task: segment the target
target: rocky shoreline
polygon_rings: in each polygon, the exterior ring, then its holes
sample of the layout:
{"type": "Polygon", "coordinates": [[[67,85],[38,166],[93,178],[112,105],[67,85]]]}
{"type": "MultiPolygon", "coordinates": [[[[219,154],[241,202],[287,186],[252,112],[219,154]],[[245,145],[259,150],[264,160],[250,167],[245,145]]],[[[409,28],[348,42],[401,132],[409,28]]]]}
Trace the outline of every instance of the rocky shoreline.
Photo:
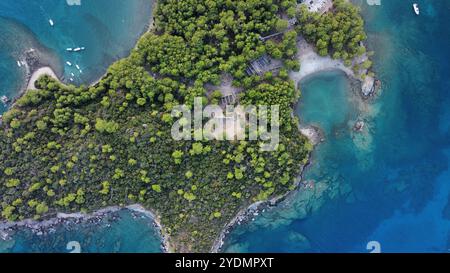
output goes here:
{"type": "MultiPolygon", "coordinates": [[[[301,62],[300,71],[291,71],[288,76],[293,80],[296,87],[302,81],[319,73],[336,70],[342,71],[351,79],[360,82],[360,94],[366,99],[374,96],[381,85],[381,82],[376,78],[369,76],[362,78],[356,75],[350,67],[345,66],[343,61],[338,59],[333,59],[329,56],[324,57],[317,54],[314,47],[308,43],[306,41],[303,37],[299,35],[297,41],[298,52],[297,59],[301,62]]],[[[355,62],[360,63],[367,59],[368,55],[364,55],[355,60],[355,62]]]]}
{"type": "MultiPolygon", "coordinates": [[[[60,62],[57,61],[50,50],[39,44],[33,43],[28,50],[24,51],[18,58],[18,64],[25,69],[25,78],[22,85],[19,90],[18,94],[13,98],[9,98],[8,104],[10,109],[18,99],[23,96],[26,91],[34,88],[34,82],[41,76],[46,74],[57,79],[60,83],[65,83],[65,79],[63,73],[64,69],[60,62]]],[[[145,26],[139,36],[140,37],[146,33],[155,29],[154,17],[154,13],[157,7],[157,1],[154,1],[152,7],[152,13],[147,24],[145,26]]],[[[106,76],[107,72],[105,73],[95,80],[87,84],[89,86],[95,86],[102,78],[106,76]]],[[[1,122],[1,115],[0,116],[0,124],[1,122]]]]}
{"type": "Polygon", "coordinates": [[[224,241],[227,235],[238,225],[244,224],[250,221],[254,221],[256,216],[266,211],[275,207],[280,203],[285,200],[292,195],[296,193],[304,187],[308,187],[308,181],[303,181],[303,176],[304,172],[310,164],[311,160],[311,154],[308,161],[302,168],[299,174],[296,178],[294,183],[295,189],[289,191],[281,195],[276,196],[268,200],[264,201],[260,201],[253,203],[247,207],[239,211],[234,218],[225,225],[220,234],[214,243],[211,249],[211,253],[217,253],[221,251],[224,245],[224,241]]]}
{"type": "MultiPolygon", "coordinates": [[[[373,97],[381,87],[381,81],[374,77],[368,76],[364,78],[358,77],[350,68],[345,66],[342,60],[335,60],[328,56],[324,57],[320,56],[315,52],[314,47],[306,42],[303,37],[299,36],[297,41],[299,51],[298,58],[301,64],[300,72],[291,71],[289,77],[294,81],[296,88],[302,80],[323,72],[335,70],[343,71],[351,81],[352,89],[361,99],[366,100],[373,97]]],[[[226,225],[210,251],[214,253],[221,251],[224,244],[224,239],[233,229],[237,225],[254,220],[253,218],[266,210],[274,207],[291,195],[302,189],[301,185],[305,187],[310,187],[309,181],[301,181],[306,167],[311,163],[311,154],[308,162],[302,169],[295,183],[295,189],[284,194],[266,201],[254,203],[238,212],[238,214],[226,225]]],[[[299,129],[300,133],[307,137],[310,142],[315,146],[324,141],[324,135],[320,128],[312,125],[299,125],[299,129]]],[[[361,132],[364,128],[365,124],[363,120],[357,120],[353,128],[354,132],[361,132]]],[[[368,58],[365,54],[361,59],[368,58]]]]}

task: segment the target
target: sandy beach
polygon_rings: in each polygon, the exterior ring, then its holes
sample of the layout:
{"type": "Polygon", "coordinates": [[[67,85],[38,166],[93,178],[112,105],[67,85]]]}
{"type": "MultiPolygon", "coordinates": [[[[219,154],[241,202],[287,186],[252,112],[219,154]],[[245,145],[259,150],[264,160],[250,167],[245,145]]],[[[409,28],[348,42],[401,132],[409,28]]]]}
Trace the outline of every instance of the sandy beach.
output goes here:
{"type": "Polygon", "coordinates": [[[169,242],[169,238],[163,231],[163,227],[159,219],[153,211],[149,210],[138,204],[134,204],[123,207],[117,206],[106,207],[88,214],[77,212],[79,213],[57,213],[56,217],[45,220],[37,220],[28,219],[16,222],[0,222],[0,239],[7,240],[9,239],[9,233],[17,228],[27,228],[38,234],[43,234],[43,232],[57,225],[64,224],[66,221],[75,220],[79,223],[92,219],[105,217],[108,214],[116,212],[125,209],[142,214],[147,217],[153,222],[156,229],[161,238],[161,246],[163,252],[172,252],[173,250],[169,242]]]}
{"type": "MultiPolygon", "coordinates": [[[[350,78],[359,81],[361,84],[361,94],[366,97],[370,96],[374,93],[376,81],[373,77],[367,76],[363,79],[355,74],[351,68],[344,65],[344,62],[340,59],[334,59],[329,56],[321,56],[317,54],[313,46],[307,43],[305,39],[301,36],[299,36],[297,42],[298,52],[297,58],[300,62],[300,71],[291,71],[288,76],[293,80],[296,86],[298,86],[299,82],[317,73],[327,71],[338,70],[342,71],[350,78]]],[[[361,63],[368,58],[365,53],[364,55],[355,59],[354,62],[361,63]]]]}
{"type": "Polygon", "coordinates": [[[46,75],[50,76],[58,80],[59,80],[52,68],[48,67],[42,67],[38,69],[31,75],[27,85],[27,90],[31,89],[35,89],[34,83],[38,80],[40,76],[46,75]]]}
{"type": "MultiPolygon", "coordinates": [[[[119,210],[126,209],[143,214],[152,220],[161,237],[162,245],[162,250],[169,253],[172,249],[168,240],[168,236],[163,233],[163,228],[155,212],[148,210],[139,204],[135,204],[124,207],[113,206],[95,211],[89,214],[79,213],[57,213],[55,217],[44,220],[40,220],[36,221],[32,219],[27,219],[16,222],[0,222],[0,239],[7,240],[9,237],[9,232],[14,229],[20,227],[25,227],[30,229],[39,234],[44,230],[48,229],[56,225],[62,224],[67,220],[74,220],[85,221],[90,219],[103,217],[107,214],[119,211],[119,210]]],[[[32,67],[27,63],[25,57],[24,62],[25,68],[28,74],[19,96],[15,100],[21,97],[27,90],[36,89],[35,83],[42,75],[47,75],[63,83],[62,79],[59,78],[53,69],[49,66],[45,66],[39,67],[40,62],[40,58],[37,58],[37,62],[39,68],[32,67]]],[[[143,31],[142,35],[153,30],[155,26],[154,23],[154,14],[152,13],[147,26],[143,31]]],[[[89,86],[94,86],[108,73],[106,72],[98,79],[89,84],[89,86]]],[[[158,1],[153,2],[153,13],[154,11],[158,1]]],[[[36,49],[31,48],[28,52],[36,52],[36,49]]],[[[14,103],[12,103],[10,107],[13,107],[14,103]]]]}
{"type": "MultiPolygon", "coordinates": [[[[169,241],[169,236],[164,233],[163,227],[156,213],[147,209],[140,205],[136,204],[125,207],[108,207],[97,211],[90,214],[76,213],[71,214],[59,213],[54,218],[43,221],[26,220],[14,223],[5,222],[0,222],[0,238],[7,236],[7,231],[16,227],[26,227],[36,231],[64,223],[64,220],[71,219],[80,219],[81,221],[97,217],[102,217],[106,214],[123,209],[128,209],[145,215],[152,219],[161,236],[164,253],[173,251],[169,241]]],[[[288,74],[295,83],[297,87],[301,80],[320,72],[332,70],[341,70],[349,77],[363,82],[360,78],[355,75],[351,68],[345,66],[342,60],[335,60],[328,56],[326,57],[319,56],[315,51],[314,47],[310,45],[300,36],[297,44],[299,50],[298,59],[302,65],[298,72],[292,71],[288,74]]],[[[254,215],[257,215],[259,209],[265,205],[274,206],[290,194],[297,190],[293,190],[264,202],[259,202],[252,204],[248,207],[244,208],[223,228],[221,233],[212,248],[212,252],[219,252],[223,244],[224,239],[228,233],[236,224],[246,220],[254,215]]],[[[34,83],[43,75],[48,75],[60,81],[53,69],[47,65],[32,72],[25,90],[35,89],[34,83]]],[[[302,128],[301,133],[309,138],[314,145],[320,142],[320,134],[313,128],[302,128]]],[[[154,27],[153,16],[150,19],[148,31],[152,31],[154,27]]],[[[302,169],[296,181],[296,186],[300,185],[303,170],[302,169]]],[[[96,85],[107,73],[91,84],[96,85]]]]}

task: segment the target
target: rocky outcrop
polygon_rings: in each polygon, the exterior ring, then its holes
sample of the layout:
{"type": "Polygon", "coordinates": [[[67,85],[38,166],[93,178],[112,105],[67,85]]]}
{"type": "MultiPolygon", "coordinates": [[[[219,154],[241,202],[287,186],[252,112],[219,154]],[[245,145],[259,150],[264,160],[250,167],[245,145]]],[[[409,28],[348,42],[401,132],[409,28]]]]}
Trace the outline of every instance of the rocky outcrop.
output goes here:
{"type": "Polygon", "coordinates": [[[308,138],[308,140],[312,143],[310,144],[316,145],[324,141],[323,133],[321,131],[318,127],[312,126],[301,126],[299,129],[302,135],[303,135],[308,138]]]}

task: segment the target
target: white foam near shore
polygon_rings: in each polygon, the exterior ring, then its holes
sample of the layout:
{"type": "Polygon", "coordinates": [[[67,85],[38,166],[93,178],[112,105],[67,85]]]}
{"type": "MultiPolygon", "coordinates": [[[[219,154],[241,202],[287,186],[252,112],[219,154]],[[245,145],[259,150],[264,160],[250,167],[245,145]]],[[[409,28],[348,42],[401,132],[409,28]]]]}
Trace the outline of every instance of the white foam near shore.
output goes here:
{"type": "Polygon", "coordinates": [[[54,72],[50,67],[42,67],[35,71],[31,76],[27,86],[27,90],[30,89],[35,89],[34,83],[38,80],[40,76],[46,75],[50,76],[56,79],[58,79],[58,78],[54,72]]]}
{"type": "Polygon", "coordinates": [[[300,71],[291,71],[289,75],[292,80],[293,80],[297,86],[299,82],[307,77],[320,72],[331,70],[340,70],[346,73],[348,77],[356,78],[353,72],[350,68],[345,66],[342,60],[338,59],[339,60],[332,59],[331,57],[327,56],[324,57],[319,55],[315,52],[314,47],[309,44],[299,35],[298,44],[298,51],[299,49],[298,59],[300,62],[300,71]]]}

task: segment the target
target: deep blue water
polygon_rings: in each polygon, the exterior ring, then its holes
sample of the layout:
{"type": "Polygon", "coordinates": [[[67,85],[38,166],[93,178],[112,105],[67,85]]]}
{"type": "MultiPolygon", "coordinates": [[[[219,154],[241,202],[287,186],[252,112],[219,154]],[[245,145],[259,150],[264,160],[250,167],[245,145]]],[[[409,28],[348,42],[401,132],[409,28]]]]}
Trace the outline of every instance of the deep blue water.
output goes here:
{"type": "Polygon", "coordinates": [[[235,229],[229,237],[225,247],[225,251],[262,252],[369,252],[366,248],[368,241],[378,241],[383,252],[447,252],[450,247],[450,173],[447,165],[450,160],[450,109],[449,79],[450,47],[450,1],[417,1],[421,8],[421,16],[415,16],[412,11],[412,1],[382,0],[380,6],[369,6],[363,1],[357,1],[363,10],[369,36],[369,43],[375,52],[374,60],[377,73],[383,83],[381,96],[374,102],[363,108],[354,99],[348,81],[342,73],[336,72],[319,74],[301,83],[303,97],[297,111],[303,123],[318,125],[323,128],[326,138],[325,143],[320,144],[314,153],[313,163],[306,173],[306,178],[315,181],[315,190],[303,190],[276,208],[264,213],[254,221],[235,229]],[[365,133],[360,134],[352,132],[352,126],[358,117],[366,121],[365,133]]]}

